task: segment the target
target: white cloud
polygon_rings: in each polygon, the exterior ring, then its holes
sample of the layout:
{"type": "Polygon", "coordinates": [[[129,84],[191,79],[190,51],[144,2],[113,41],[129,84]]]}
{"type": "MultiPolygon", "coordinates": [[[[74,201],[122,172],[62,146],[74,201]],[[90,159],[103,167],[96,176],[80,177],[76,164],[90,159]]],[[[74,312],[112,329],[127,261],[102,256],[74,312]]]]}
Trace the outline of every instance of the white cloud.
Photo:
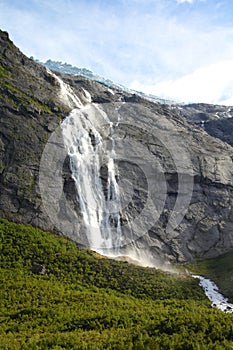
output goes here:
{"type": "Polygon", "coordinates": [[[175,0],[179,3],[185,3],[185,2],[189,3],[193,3],[193,0],[175,0]]]}
{"type": "MultiPolygon", "coordinates": [[[[179,4],[186,3],[192,4],[196,1],[194,0],[177,0],[175,1],[179,4]]],[[[195,0],[200,2],[204,2],[207,0],[195,0]]]]}
{"type": "Polygon", "coordinates": [[[168,80],[162,81],[154,85],[144,85],[135,81],[131,84],[131,88],[137,90],[142,91],[148,94],[152,94],[164,98],[168,98],[182,102],[202,102],[227,105],[233,106],[233,60],[226,60],[228,61],[223,61],[200,68],[191,73],[174,80],[168,80]]]}
{"type": "Polygon", "coordinates": [[[232,20],[226,26],[225,15],[223,22],[218,22],[219,13],[225,9],[223,5],[220,9],[202,0],[179,0],[179,2],[192,3],[196,6],[179,6],[176,0],[118,0],[114,2],[99,0],[49,0],[29,0],[32,5],[28,6],[23,2],[0,0],[0,20],[2,29],[9,31],[10,36],[15,43],[26,54],[42,60],[53,59],[67,62],[80,67],[85,67],[116,82],[127,86],[134,80],[138,82],[134,84],[161,93],[173,95],[172,91],[174,86],[181,91],[184,81],[193,81],[195,74],[200,67],[208,67],[219,62],[233,60],[233,35],[232,20]]]}

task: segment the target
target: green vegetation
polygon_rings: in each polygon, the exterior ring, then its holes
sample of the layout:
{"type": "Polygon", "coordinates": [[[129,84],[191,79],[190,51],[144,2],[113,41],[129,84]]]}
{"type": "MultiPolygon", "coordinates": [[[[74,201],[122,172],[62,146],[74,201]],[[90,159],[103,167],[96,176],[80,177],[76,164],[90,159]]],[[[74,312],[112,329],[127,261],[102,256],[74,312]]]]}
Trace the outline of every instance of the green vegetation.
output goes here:
{"type": "Polygon", "coordinates": [[[1,64],[0,67],[0,79],[5,78],[12,77],[12,74],[5,69],[1,64]]]}
{"type": "Polygon", "coordinates": [[[198,260],[188,268],[195,273],[198,273],[211,279],[217,284],[220,290],[224,295],[228,297],[231,302],[233,302],[233,252],[229,252],[216,258],[212,259],[202,259],[198,260]]]}
{"type": "Polygon", "coordinates": [[[5,167],[2,161],[0,161],[0,174],[1,174],[5,167]]]}
{"type": "MultiPolygon", "coordinates": [[[[18,108],[19,106],[30,107],[34,108],[44,113],[53,114],[49,107],[44,103],[41,102],[34,98],[33,93],[33,91],[31,95],[31,96],[15,86],[17,86],[14,79],[15,78],[13,74],[1,65],[0,66],[0,81],[1,89],[3,92],[3,94],[0,94],[0,98],[2,99],[6,99],[7,101],[12,103],[14,107],[18,108]]],[[[30,80],[30,77],[28,77],[28,80],[30,80]]]]}
{"type": "Polygon", "coordinates": [[[233,316],[211,308],[196,279],[167,273],[151,268],[144,268],[100,257],[93,252],[79,249],[75,243],[63,237],[27,226],[11,223],[4,219],[0,219],[1,272],[0,339],[0,349],[71,349],[90,350],[117,349],[121,350],[160,349],[233,349],[233,316]],[[37,274],[32,272],[36,264],[44,265],[46,274],[37,274]]]}
{"type": "Polygon", "coordinates": [[[13,101],[14,105],[18,107],[18,106],[22,105],[22,106],[35,108],[41,112],[47,113],[49,114],[53,114],[52,112],[47,105],[36,100],[33,96],[29,96],[25,93],[16,87],[8,81],[1,83],[1,88],[6,91],[12,93],[12,96],[5,95],[13,101]]]}

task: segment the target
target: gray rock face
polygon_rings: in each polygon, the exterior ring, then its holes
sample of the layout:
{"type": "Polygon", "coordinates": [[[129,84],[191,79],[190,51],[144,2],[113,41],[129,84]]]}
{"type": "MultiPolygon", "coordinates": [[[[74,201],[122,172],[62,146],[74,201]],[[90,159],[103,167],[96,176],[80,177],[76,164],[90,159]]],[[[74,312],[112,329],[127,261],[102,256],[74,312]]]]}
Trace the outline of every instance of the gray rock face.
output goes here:
{"type": "Polygon", "coordinates": [[[51,131],[58,125],[60,120],[68,113],[68,109],[57,102],[58,83],[50,76],[44,68],[36,65],[19,51],[8,38],[8,34],[0,31],[0,150],[0,213],[7,218],[45,228],[52,228],[49,223],[47,216],[43,214],[41,207],[41,199],[38,185],[39,169],[39,161],[45,144],[51,131]]]}
{"type": "MultiPolygon", "coordinates": [[[[125,222],[140,220],[144,223],[140,235],[136,235],[133,244],[148,255],[160,260],[166,259],[180,262],[191,260],[196,257],[212,257],[233,249],[233,147],[209,135],[204,129],[189,122],[169,106],[153,103],[140,97],[117,90],[109,91],[108,87],[79,76],[59,75],[66,83],[70,85],[83,104],[91,103],[107,113],[111,121],[116,124],[115,131],[116,142],[120,156],[117,161],[122,200],[125,204],[121,215],[122,227],[125,222]]],[[[69,166],[69,158],[66,156],[62,169],[62,180],[63,192],[70,209],[68,222],[66,209],[61,207],[58,216],[61,223],[57,228],[47,214],[42,204],[39,182],[39,168],[42,154],[47,141],[56,128],[71,110],[59,97],[60,85],[45,69],[23,55],[13,44],[6,33],[0,31],[0,215],[15,221],[32,224],[43,229],[63,232],[62,227],[72,223],[72,239],[84,234],[82,230],[82,217],[80,213],[80,206],[69,166]]],[[[103,166],[102,173],[103,188],[106,180],[106,170],[103,166]]],[[[54,149],[60,149],[58,143],[54,149]]]]}
{"type": "Polygon", "coordinates": [[[208,104],[201,103],[197,104],[179,105],[175,105],[171,106],[171,109],[181,116],[186,118],[193,123],[200,126],[208,133],[212,136],[218,138],[227,143],[233,146],[233,136],[232,138],[233,130],[233,107],[227,106],[212,105],[208,104]]]}
{"type": "MultiPolygon", "coordinates": [[[[135,147],[136,152],[142,152],[143,162],[138,163],[143,166],[138,169],[129,161],[124,162],[120,168],[123,176],[129,180],[133,186],[134,193],[138,190],[140,201],[139,210],[137,211],[137,200],[133,206],[136,215],[140,215],[140,211],[150,196],[156,199],[157,211],[164,205],[163,209],[159,217],[149,229],[147,233],[137,240],[137,244],[140,249],[148,249],[157,258],[163,256],[167,258],[182,261],[198,256],[208,257],[217,255],[231,248],[232,232],[232,148],[216,139],[212,138],[203,130],[192,126],[185,121],[172,114],[168,114],[165,108],[162,113],[158,105],[146,105],[140,103],[135,107],[129,108],[126,104],[122,107],[125,111],[122,116],[127,115],[127,125],[123,125],[124,135],[121,140],[130,147],[135,147]],[[152,162],[158,162],[156,181],[152,181],[156,173],[147,171],[147,166],[152,162]],[[145,180],[135,188],[134,181],[138,178],[143,179],[144,174],[145,180]],[[163,197],[163,187],[165,183],[165,201],[163,197]],[[154,189],[148,187],[149,182],[153,183],[154,189]],[[182,204],[188,212],[183,213],[182,204]],[[177,222],[180,214],[183,220],[177,222]],[[171,223],[173,214],[175,223],[171,223]],[[169,225],[175,228],[169,231],[169,225]]],[[[134,211],[130,209],[129,216],[134,211]]]]}

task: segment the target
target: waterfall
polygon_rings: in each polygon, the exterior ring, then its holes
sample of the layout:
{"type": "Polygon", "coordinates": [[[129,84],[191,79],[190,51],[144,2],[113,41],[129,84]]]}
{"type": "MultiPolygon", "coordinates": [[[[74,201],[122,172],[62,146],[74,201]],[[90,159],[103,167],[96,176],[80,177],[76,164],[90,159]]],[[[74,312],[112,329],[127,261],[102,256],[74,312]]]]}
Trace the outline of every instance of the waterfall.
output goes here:
{"type": "MultiPolygon", "coordinates": [[[[137,239],[145,232],[146,226],[151,224],[151,214],[152,201],[146,201],[150,204],[142,209],[142,221],[139,215],[134,216],[136,212],[132,210],[132,218],[129,211],[134,208],[133,198],[132,185],[128,178],[122,176],[121,160],[134,158],[135,146],[124,142],[120,121],[123,116],[118,112],[125,101],[118,102],[107,108],[102,108],[97,104],[92,102],[91,94],[86,90],[82,88],[82,92],[77,96],[70,86],[59,77],[47,70],[60,85],[60,92],[59,96],[62,102],[72,110],[60,125],[60,129],[67,155],[69,156],[71,175],[75,185],[75,195],[79,205],[78,222],[73,215],[74,227],[68,213],[60,211],[67,216],[67,225],[71,224],[69,234],[80,243],[106,256],[128,260],[143,266],[158,266],[159,261],[155,261],[149,251],[136,243],[137,239]]],[[[142,167],[145,161],[138,154],[137,159],[142,160],[142,167]]],[[[133,187],[139,185],[136,177],[133,187]]],[[[143,151],[139,148],[140,154],[144,154],[144,149],[142,144],[143,151]]],[[[73,210],[68,204],[67,208],[73,210]]]]}
{"type": "Polygon", "coordinates": [[[121,229],[119,208],[120,204],[120,193],[116,178],[118,176],[114,159],[115,154],[114,143],[114,125],[105,116],[105,128],[108,127],[110,144],[109,149],[104,148],[103,137],[94,124],[90,117],[96,118],[94,106],[87,106],[80,109],[74,108],[69,116],[61,124],[65,144],[70,160],[70,165],[73,179],[75,184],[88,239],[90,248],[105,254],[118,254],[121,235],[121,229]],[[101,171],[102,163],[107,167],[106,190],[104,189],[101,171]]]}
{"type": "Polygon", "coordinates": [[[122,236],[120,209],[120,193],[117,179],[119,175],[117,169],[115,162],[115,150],[114,129],[115,125],[111,122],[106,114],[96,104],[90,104],[91,98],[90,93],[83,89],[84,95],[84,99],[87,104],[84,106],[69,86],[53,73],[49,71],[60,85],[60,97],[64,103],[73,109],[67,118],[62,122],[61,126],[64,142],[70,161],[70,167],[73,179],[76,187],[77,199],[79,203],[90,248],[103,254],[112,256],[119,255],[122,236]]]}

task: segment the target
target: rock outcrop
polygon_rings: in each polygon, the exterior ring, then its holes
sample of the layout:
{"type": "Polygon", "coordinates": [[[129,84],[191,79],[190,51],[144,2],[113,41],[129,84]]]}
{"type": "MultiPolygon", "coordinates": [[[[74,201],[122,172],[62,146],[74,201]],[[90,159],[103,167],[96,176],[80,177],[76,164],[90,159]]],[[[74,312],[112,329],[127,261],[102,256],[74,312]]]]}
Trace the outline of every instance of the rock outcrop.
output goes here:
{"type": "Polygon", "coordinates": [[[51,77],[43,67],[38,66],[19,51],[8,38],[8,34],[4,32],[0,32],[0,148],[0,210],[1,214],[9,218],[20,222],[28,223],[45,228],[49,228],[47,218],[43,213],[38,185],[39,169],[39,160],[49,135],[56,127],[61,119],[68,113],[68,109],[60,104],[57,99],[57,95],[59,87],[55,79],[51,77]]]}
{"type": "Polygon", "coordinates": [[[218,138],[227,143],[233,146],[233,107],[229,106],[225,106],[215,105],[200,103],[193,103],[195,104],[179,105],[175,105],[171,106],[171,109],[181,116],[186,118],[193,123],[200,126],[208,133],[212,136],[218,138]]]}
{"type": "MultiPolygon", "coordinates": [[[[80,76],[65,75],[59,74],[63,81],[70,86],[83,104],[89,104],[106,112],[114,122],[118,122],[116,130],[116,141],[122,145],[122,155],[118,158],[119,181],[126,204],[121,215],[122,223],[139,218],[150,224],[144,226],[143,233],[132,242],[139,249],[159,260],[166,259],[181,262],[198,257],[212,257],[233,249],[233,148],[220,140],[212,137],[202,128],[191,123],[174,108],[165,105],[153,103],[139,96],[118,90],[111,90],[103,85],[80,76]]],[[[44,68],[22,54],[9,39],[7,33],[0,31],[0,215],[18,222],[28,223],[46,230],[61,231],[47,215],[42,204],[39,182],[39,170],[42,153],[50,136],[72,109],[59,97],[60,89],[59,81],[44,68]]],[[[77,231],[81,226],[78,198],[70,171],[68,157],[63,166],[63,179],[64,193],[77,220],[77,231]]],[[[104,168],[102,174],[103,187],[106,178],[104,168]]],[[[60,212],[60,221],[64,213],[60,212]]],[[[75,232],[70,237],[75,239],[75,232]]],[[[192,112],[189,111],[192,122],[192,112]]]]}

